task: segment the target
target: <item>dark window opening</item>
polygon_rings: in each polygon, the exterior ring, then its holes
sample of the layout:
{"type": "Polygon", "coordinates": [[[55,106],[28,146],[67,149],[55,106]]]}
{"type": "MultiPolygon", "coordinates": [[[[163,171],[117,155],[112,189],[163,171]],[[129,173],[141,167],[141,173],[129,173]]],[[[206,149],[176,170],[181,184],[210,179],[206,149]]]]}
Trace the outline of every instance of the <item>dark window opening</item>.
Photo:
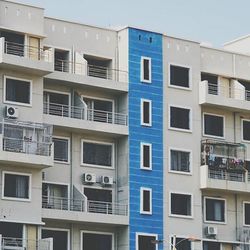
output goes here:
{"type": "MultiPolygon", "coordinates": [[[[191,250],[191,242],[186,239],[178,237],[176,237],[176,241],[175,245],[176,245],[178,250],[191,250]]],[[[171,239],[171,243],[173,244],[174,243],[173,240],[173,236],[171,239]]],[[[170,249],[175,250],[173,247],[170,249]]]]}
{"type": "Polygon", "coordinates": [[[143,198],[143,205],[142,203],[143,207],[143,212],[151,212],[151,197],[150,199],[151,194],[150,190],[143,190],[143,194],[141,195],[143,195],[142,200],[143,198]]]}
{"type": "Polygon", "coordinates": [[[16,79],[6,78],[6,91],[5,89],[6,97],[6,101],[17,102],[19,103],[30,104],[30,100],[31,94],[30,92],[31,84],[29,81],[18,80],[16,79]]]}
{"type": "Polygon", "coordinates": [[[106,234],[88,233],[84,232],[82,235],[83,239],[83,246],[82,250],[112,250],[112,235],[106,234]]]}
{"type": "Polygon", "coordinates": [[[150,109],[151,107],[150,102],[146,101],[143,101],[142,106],[143,104],[143,115],[142,119],[143,117],[142,122],[143,124],[147,124],[149,125],[151,121],[151,114],[150,109]]]}
{"type": "Polygon", "coordinates": [[[245,226],[246,225],[250,225],[250,203],[244,203],[244,215],[245,213],[244,221],[245,226]]]}
{"type": "Polygon", "coordinates": [[[2,237],[13,238],[15,238],[22,239],[23,235],[23,225],[18,223],[0,222],[0,235],[2,235],[2,237]]]}
{"type": "Polygon", "coordinates": [[[5,197],[16,198],[29,199],[29,176],[20,175],[10,174],[5,173],[4,176],[4,195],[5,197]]]}
{"type": "Polygon", "coordinates": [[[149,39],[150,44],[151,42],[152,44],[153,39],[151,36],[149,39]]]}
{"type": "Polygon", "coordinates": [[[180,66],[170,65],[170,85],[171,85],[188,88],[190,87],[189,79],[189,75],[190,71],[189,68],[182,67],[180,66]]]}
{"type": "Polygon", "coordinates": [[[151,154],[151,149],[150,145],[143,145],[143,165],[142,167],[146,168],[150,168],[151,166],[151,156],[150,158],[151,154]]]}
{"type": "Polygon", "coordinates": [[[216,242],[208,242],[204,241],[203,244],[203,249],[206,250],[218,250],[222,249],[220,247],[220,243],[216,242]]]}
{"type": "Polygon", "coordinates": [[[55,49],[54,58],[54,70],[56,71],[65,72],[69,72],[69,66],[70,68],[69,61],[69,51],[59,50],[60,49],[55,49]]]}
{"type": "Polygon", "coordinates": [[[171,170],[177,171],[190,172],[190,153],[188,152],[179,151],[175,150],[171,150],[171,170]]]}
{"type": "Polygon", "coordinates": [[[142,63],[143,63],[142,68],[143,72],[142,73],[142,77],[143,77],[142,81],[148,81],[152,80],[149,78],[151,78],[150,73],[151,75],[151,61],[148,59],[143,58],[142,63]]]}
{"type": "Polygon", "coordinates": [[[171,196],[171,214],[178,215],[191,216],[191,195],[180,194],[176,194],[172,193],[171,196]]]}
{"type": "Polygon", "coordinates": [[[242,123],[243,121],[243,140],[250,141],[250,121],[243,120],[242,123]]]}
{"type": "Polygon", "coordinates": [[[206,114],[204,114],[204,134],[207,135],[222,137],[224,137],[224,121],[223,117],[219,116],[212,115],[206,114]]]}
{"type": "Polygon", "coordinates": [[[156,237],[154,236],[138,235],[138,250],[156,250],[156,244],[155,244],[152,242],[156,240],[156,237]]]}
{"type": "Polygon", "coordinates": [[[211,199],[207,198],[205,199],[206,213],[206,220],[209,221],[224,222],[225,220],[225,201],[223,200],[211,199]]]}
{"type": "Polygon", "coordinates": [[[185,108],[171,107],[170,108],[170,125],[172,128],[176,128],[190,130],[190,110],[185,108]]]}
{"type": "Polygon", "coordinates": [[[49,238],[53,238],[53,250],[67,250],[68,248],[68,232],[66,231],[60,231],[50,230],[42,229],[42,239],[49,238]]]}
{"type": "Polygon", "coordinates": [[[68,153],[68,142],[70,142],[66,139],[57,138],[53,138],[54,148],[54,159],[55,161],[68,162],[69,160],[68,153]]]}

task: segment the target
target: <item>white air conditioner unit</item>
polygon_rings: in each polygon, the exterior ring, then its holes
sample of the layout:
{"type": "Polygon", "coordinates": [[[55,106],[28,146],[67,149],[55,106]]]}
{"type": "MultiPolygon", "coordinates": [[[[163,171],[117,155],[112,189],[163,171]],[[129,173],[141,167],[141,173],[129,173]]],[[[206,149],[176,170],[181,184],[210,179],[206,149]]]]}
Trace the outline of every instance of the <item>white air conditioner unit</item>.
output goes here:
{"type": "Polygon", "coordinates": [[[6,106],[6,117],[11,118],[18,118],[18,108],[13,106],[8,106],[10,105],[6,106]]]}
{"type": "Polygon", "coordinates": [[[102,185],[107,186],[109,186],[113,184],[113,177],[109,176],[101,176],[101,181],[100,181],[102,185]]]}
{"type": "Polygon", "coordinates": [[[94,184],[96,181],[96,175],[91,173],[84,173],[83,176],[83,183],[86,184],[94,184]]]}
{"type": "Polygon", "coordinates": [[[218,232],[217,228],[212,226],[208,226],[205,228],[205,232],[207,236],[216,236],[218,232]]]}

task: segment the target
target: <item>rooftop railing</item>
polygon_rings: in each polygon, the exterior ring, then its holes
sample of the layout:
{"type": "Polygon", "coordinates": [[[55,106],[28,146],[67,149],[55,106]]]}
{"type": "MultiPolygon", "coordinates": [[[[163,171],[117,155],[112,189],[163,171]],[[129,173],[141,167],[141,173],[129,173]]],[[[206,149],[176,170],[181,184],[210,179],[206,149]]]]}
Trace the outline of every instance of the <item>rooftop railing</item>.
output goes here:
{"type": "Polygon", "coordinates": [[[14,55],[16,56],[29,58],[33,60],[39,60],[48,62],[52,62],[52,53],[51,49],[49,49],[45,50],[37,47],[31,46],[29,46],[22,44],[11,42],[9,42],[5,41],[4,46],[4,53],[7,54],[14,55]]]}
{"type": "Polygon", "coordinates": [[[91,213],[97,213],[115,215],[127,216],[128,214],[128,209],[126,204],[125,204],[110,202],[95,201],[89,200],[83,200],[71,199],[63,197],[47,196],[43,196],[42,199],[42,208],[51,209],[63,210],[70,211],[86,212],[91,213]]]}
{"type": "Polygon", "coordinates": [[[74,62],[72,61],[57,59],[55,59],[55,62],[54,67],[55,71],[71,73],[71,74],[86,75],[93,77],[95,77],[110,80],[115,80],[121,82],[127,82],[128,80],[128,72],[107,67],[100,66],[74,62]]]}
{"type": "Polygon", "coordinates": [[[89,109],[82,107],[73,106],[58,104],[46,102],[44,102],[44,111],[43,109],[44,114],[54,115],[57,116],[73,118],[83,120],[99,122],[108,123],[127,126],[128,124],[127,119],[127,115],[126,114],[110,112],[106,111],[99,110],[89,109]]]}

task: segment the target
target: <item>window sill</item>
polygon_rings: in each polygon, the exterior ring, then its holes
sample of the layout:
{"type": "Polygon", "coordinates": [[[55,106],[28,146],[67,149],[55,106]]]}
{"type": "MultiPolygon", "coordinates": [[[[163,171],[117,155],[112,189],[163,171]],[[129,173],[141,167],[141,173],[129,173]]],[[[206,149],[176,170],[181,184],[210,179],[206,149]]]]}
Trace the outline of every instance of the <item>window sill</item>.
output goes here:
{"type": "Polygon", "coordinates": [[[192,133],[192,130],[190,129],[184,129],[172,127],[168,126],[170,127],[167,129],[174,131],[183,132],[188,133],[192,133]]]}
{"type": "Polygon", "coordinates": [[[115,169],[112,165],[111,167],[107,166],[97,165],[87,164],[81,163],[81,165],[79,166],[84,167],[98,168],[105,169],[114,170],[115,169]]]}
{"type": "Polygon", "coordinates": [[[192,91],[192,87],[191,86],[189,87],[184,87],[176,85],[174,85],[170,83],[168,85],[169,89],[170,88],[182,90],[187,91],[192,91]]]}
{"type": "Polygon", "coordinates": [[[192,176],[192,172],[176,171],[174,170],[169,170],[169,173],[176,174],[185,175],[192,176]]]}
{"type": "Polygon", "coordinates": [[[140,211],[140,214],[143,215],[152,215],[152,212],[148,212],[140,211]]]}
{"type": "Polygon", "coordinates": [[[21,202],[31,202],[31,200],[29,197],[28,199],[22,198],[6,197],[2,197],[2,200],[16,201],[21,202]]]}
{"type": "Polygon", "coordinates": [[[150,171],[152,171],[152,167],[146,168],[148,167],[140,167],[141,170],[150,171]]]}
{"type": "Polygon", "coordinates": [[[67,162],[54,160],[54,163],[64,165],[62,164],[69,165],[70,165],[70,162],[67,162]]]}
{"type": "Polygon", "coordinates": [[[204,223],[211,224],[225,225],[228,223],[225,222],[213,221],[209,221],[205,220],[204,223]]]}
{"type": "Polygon", "coordinates": [[[217,136],[205,134],[204,134],[201,136],[205,137],[218,139],[225,140],[225,136],[221,137],[222,136],[217,136]]]}
{"type": "Polygon", "coordinates": [[[194,219],[193,216],[179,215],[174,214],[170,214],[169,217],[171,217],[183,219],[187,219],[191,220],[194,219]]]}
{"type": "Polygon", "coordinates": [[[17,102],[4,100],[6,101],[3,102],[6,104],[20,106],[28,107],[32,107],[32,104],[31,103],[29,104],[17,102]]]}

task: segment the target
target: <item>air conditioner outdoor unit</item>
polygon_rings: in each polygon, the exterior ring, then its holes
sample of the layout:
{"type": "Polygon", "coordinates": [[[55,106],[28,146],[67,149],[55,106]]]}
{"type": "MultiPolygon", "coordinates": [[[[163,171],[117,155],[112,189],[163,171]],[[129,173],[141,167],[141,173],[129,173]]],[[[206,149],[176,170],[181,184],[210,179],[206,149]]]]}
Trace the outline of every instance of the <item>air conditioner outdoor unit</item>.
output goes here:
{"type": "Polygon", "coordinates": [[[102,185],[107,186],[109,186],[113,184],[113,177],[109,176],[101,176],[101,181],[100,181],[102,185]]]}
{"type": "Polygon", "coordinates": [[[205,228],[205,232],[207,236],[216,236],[218,232],[217,228],[212,226],[208,226],[205,228]]]}
{"type": "Polygon", "coordinates": [[[94,184],[96,181],[96,175],[91,173],[84,173],[83,176],[83,183],[86,184],[94,184]]]}
{"type": "Polygon", "coordinates": [[[8,106],[10,105],[6,106],[6,117],[11,118],[18,118],[18,108],[13,106],[8,106]]]}

